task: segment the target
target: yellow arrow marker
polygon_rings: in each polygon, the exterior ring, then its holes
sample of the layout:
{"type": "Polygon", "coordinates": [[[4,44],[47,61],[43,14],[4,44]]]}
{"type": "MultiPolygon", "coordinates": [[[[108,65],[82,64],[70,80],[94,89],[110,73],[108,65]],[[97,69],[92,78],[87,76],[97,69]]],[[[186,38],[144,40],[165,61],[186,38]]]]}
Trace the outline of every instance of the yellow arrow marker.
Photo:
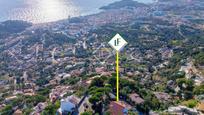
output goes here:
{"type": "Polygon", "coordinates": [[[117,34],[109,41],[109,45],[116,50],[116,101],[119,101],[119,53],[127,44],[127,42],[118,34],[117,34]]]}
{"type": "Polygon", "coordinates": [[[116,55],[116,86],[117,92],[116,97],[116,101],[119,101],[119,52],[117,50],[116,55]]]}

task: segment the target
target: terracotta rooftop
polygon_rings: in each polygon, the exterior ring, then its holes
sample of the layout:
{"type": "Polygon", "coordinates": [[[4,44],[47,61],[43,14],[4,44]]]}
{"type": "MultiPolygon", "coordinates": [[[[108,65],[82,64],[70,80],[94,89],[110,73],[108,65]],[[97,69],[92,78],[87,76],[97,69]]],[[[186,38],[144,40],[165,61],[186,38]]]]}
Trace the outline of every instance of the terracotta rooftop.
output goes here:
{"type": "Polygon", "coordinates": [[[134,93],[132,94],[130,94],[129,97],[135,104],[140,104],[144,102],[144,101],[138,94],[134,93]]]}
{"type": "Polygon", "coordinates": [[[119,102],[115,101],[112,101],[110,104],[109,109],[111,113],[111,115],[124,115],[130,107],[131,106],[120,101],[119,102]]]}
{"type": "Polygon", "coordinates": [[[17,109],[14,113],[14,115],[23,115],[22,111],[18,109],[18,111],[17,109]]]}
{"type": "Polygon", "coordinates": [[[202,102],[198,104],[197,109],[203,112],[204,112],[204,102],[202,102]]]}
{"type": "Polygon", "coordinates": [[[158,100],[159,99],[161,101],[167,101],[171,98],[170,95],[166,94],[168,93],[160,92],[154,92],[154,93],[158,100]]]}

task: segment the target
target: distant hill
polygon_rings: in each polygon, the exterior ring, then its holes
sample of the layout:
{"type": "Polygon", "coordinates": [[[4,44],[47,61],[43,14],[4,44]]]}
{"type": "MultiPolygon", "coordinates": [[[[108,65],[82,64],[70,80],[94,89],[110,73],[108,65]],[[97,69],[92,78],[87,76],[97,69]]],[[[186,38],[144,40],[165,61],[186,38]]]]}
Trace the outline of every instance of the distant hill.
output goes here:
{"type": "Polygon", "coordinates": [[[115,2],[111,4],[107,5],[109,6],[104,6],[99,9],[101,9],[105,10],[114,9],[118,9],[126,7],[132,8],[135,7],[133,8],[142,7],[148,6],[146,4],[137,2],[138,1],[128,0],[123,0],[121,1],[115,2]]]}
{"type": "Polygon", "coordinates": [[[3,33],[18,33],[24,30],[28,27],[32,25],[33,24],[23,21],[16,21],[18,20],[13,21],[9,20],[11,21],[7,21],[0,23],[0,32],[3,33]]]}

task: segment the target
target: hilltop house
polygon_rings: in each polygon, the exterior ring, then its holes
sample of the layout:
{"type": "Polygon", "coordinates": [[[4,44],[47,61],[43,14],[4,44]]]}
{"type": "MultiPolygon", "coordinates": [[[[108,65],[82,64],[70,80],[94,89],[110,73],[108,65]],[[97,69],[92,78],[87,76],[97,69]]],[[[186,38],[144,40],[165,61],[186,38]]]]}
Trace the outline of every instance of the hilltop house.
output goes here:
{"type": "Polygon", "coordinates": [[[58,115],[66,115],[70,113],[73,115],[77,115],[78,111],[77,113],[77,108],[78,104],[80,101],[81,100],[76,97],[72,95],[73,96],[70,96],[65,99],[61,99],[60,109],[59,107],[57,114],[58,115]]]}
{"type": "Polygon", "coordinates": [[[131,109],[131,106],[126,103],[121,101],[117,102],[118,101],[113,101],[110,103],[109,110],[111,114],[112,115],[128,115],[128,110],[131,109]]]}
{"type": "Polygon", "coordinates": [[[23,112],[21,110],[17,109],[13,114],[14,115],[23,115],[23,112]]]}
{"type": "Polygon", "coordinates": [[[172,114],[175,114],[182,115],[180,114],[184,115],[182,114],[194,115],[198,115],[198,111],[195,109],[189,108],[185,106],[178,106],[174,107],[170,107],[168,108],[168,112],[172,114]]]}
{"type": "Polygon", "coordinates": [[[144,101],[138,94],[134,93],[133,93],[129,95],[129,97],[134,104],[139,104],[144,103],[144,101]]]}
{"type": "Polygon", "coordinates": [[[171,99],[170,95],[166,94],[168,93],[160,92],[154,92],[154,94],[159,101],[162,102],[166,102],[170,100],[171,99]]]}

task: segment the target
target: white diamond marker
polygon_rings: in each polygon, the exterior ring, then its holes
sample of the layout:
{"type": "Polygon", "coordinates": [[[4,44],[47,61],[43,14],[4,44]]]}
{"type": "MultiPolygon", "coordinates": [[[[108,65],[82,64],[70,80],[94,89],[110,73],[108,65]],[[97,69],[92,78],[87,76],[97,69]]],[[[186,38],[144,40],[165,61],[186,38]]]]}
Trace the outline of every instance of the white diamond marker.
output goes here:
{"type": "Polygon", "coordinates": [[[127,42],[118,34],[117,34],[109,41],[109,45],[117,51],[120,52],[127,44],[127,42]]]}

